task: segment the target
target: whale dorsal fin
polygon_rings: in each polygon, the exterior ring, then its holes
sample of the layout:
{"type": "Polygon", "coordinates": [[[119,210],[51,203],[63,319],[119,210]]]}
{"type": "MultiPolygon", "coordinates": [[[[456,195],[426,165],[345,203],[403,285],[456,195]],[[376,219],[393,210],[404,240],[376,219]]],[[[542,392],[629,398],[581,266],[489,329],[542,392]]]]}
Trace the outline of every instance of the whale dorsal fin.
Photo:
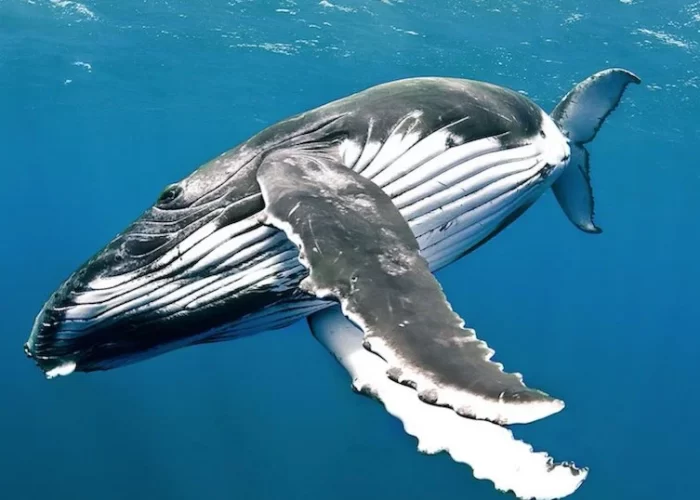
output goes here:
{"type": "Polygon", "coordinates": [[[571,158],[560,177],[554,183],[552,188],[556,198],[562,209],[572,223],[581,230],[590,233],[601,233],[601,229],[594,223],[594,200],[590,177],[589,154],[584,145],[593,140],[607,117],[618,105],[627,86],[632,83],[638,84],[642,81],[635,74],[623,69],[613,68],[596,73],[578,84],[562,99],[550,115],[570,141],[571,151],[571,158]]]}
{"type": "Polygon", "coordinates": [[[310,156],[298,151],[281,151],[265,159],[256,173],[266,207],[260,221],[282,230],[300,250],[300,262],[311,271],[299,288],[321,299],[335,300],[340,303],[344,314],[363,330],[365,348],[387,361],[387,376],[395,382],[414,388],[417,397],[428,403],[451,408],[460,415],[502,424],[531,422],[560,411],[565,404],[540,391],[527,387],[519,374],[504,372],[501,364],[491,361],[493,350],[476,337],[475,331],[464,327],[464,321],[453,311],[425,259],[420,255],[418,244],[409,226],[390,198],[375,184],[331,158],[318,155],[310,156]]]}

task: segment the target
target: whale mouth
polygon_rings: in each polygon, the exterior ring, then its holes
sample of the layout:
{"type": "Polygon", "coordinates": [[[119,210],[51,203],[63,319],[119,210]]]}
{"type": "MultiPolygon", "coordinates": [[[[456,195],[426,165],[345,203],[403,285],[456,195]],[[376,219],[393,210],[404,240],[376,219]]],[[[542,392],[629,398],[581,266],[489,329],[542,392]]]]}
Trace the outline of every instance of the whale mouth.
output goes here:
{"type": "Polygon", "coordinates": [[[64,360],[57,358],[35,355],[30,338],[30,340],[24,344],[24,352],[27,357],[34,360],[39,368],[43,371],[49,380],[58,376],[65,376],[69,375],[75,371],[77,364],[73,361],[64,360]]]}
{"type": "MultiPolygon", "coordinates": [[[[114,294],[119,306],[106,308],[107,315],[87,315],[86,311],[94,311],[96,306],[92,302],[89,309],[85,308],[86,300],[94,300],[94,290],[84,291],[80,293],[63,291],[78,288],[69,281],[60,290],[52,296],[36,317],[30,336],[24,347],[25,354],[43,371],[47,378],[70,375],[75,372],[86,372],[107,370],[137,362],[179,347],[194,344],[206,336],[209,330],[236,318],[237,307],[233,298],[191,309],[159,306],[156,298],[148,301],[142,300],[141,306],[124,306],[130,302],[120,293],[114,294]]],[[[163,290],[186,295],[188,281],[171,280],[169,287],[159,286],[163,290]]]]}
{"type": "Polygon", "coordinates": [[[180,313],[181,320],[174,323],[163,310],[156,309],[149,314],[139,314],[132,311],[124,311],[107,321],[90,323],[86,320],[75,320],[75,310],[80,310],[81,304],[68,304],[59,297],[52,297],[37,316],[34,327],[24,347],[24,351],[49,379],[78,372],[102,371],[130,364],[185,345],[195,343],[204,334],[196,325],[206,325],[206,309],[180,313]]]}
{"type": "Polygon", "coordinates": [[[39,313],[36,317],[31,332],[30,337],[24,345],[24,353],[28,358],[33,360],[49,379],[59,376],[65,376],[69,375],[75,371],[77,364],[74,360],[65,358],[59,355],[47,352],[37,347],[44,342],[44,331],[54,323],[49,318],[53,316],[50,314],[51,300],[44,305],[39,313]]]}

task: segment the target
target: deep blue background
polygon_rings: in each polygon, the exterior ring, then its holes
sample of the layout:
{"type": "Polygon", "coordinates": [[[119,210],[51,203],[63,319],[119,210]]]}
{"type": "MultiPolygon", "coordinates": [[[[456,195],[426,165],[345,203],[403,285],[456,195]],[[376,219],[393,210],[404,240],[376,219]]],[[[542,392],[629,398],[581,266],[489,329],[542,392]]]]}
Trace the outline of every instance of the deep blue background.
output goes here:
{"type": "Polygon", "coordinates": [[[591,467],[590,477],[574,498],[595,500],[621,498],[684,499],[697,495],[699,310],[700,252],[700,125],[700,5],[676,0],[516,1],[339,0],[337,5],[317,1],[207,0],[91,0],[84,5],[64,0],[0,0],[0,375],[0,497],[18,499],[208,499],[503,498],[486,482],[474,480],[469,469],[443,456],[418,455],[415,441],[376,403],[351,393],[347,376],[309,334],[304,324],[230,343],[187,349],[117,371],[46,381],[21,351],[36,312],[59,282],[155,200],[163,186],[185,176],[198,165],[281,118],[384,81],[416,75],[450,75],[487,80],[524,91],[549,110],[575,82],[604,67],[623,66],[641,75],[644,84],[631,88],[590,149],[601,236],[581,234],[569,224],[548,192],[520,221],[479,251],[439,274],[453,305],[491,346],[508,369],[523,372],[528,383],[567,400],[565,412],[515,431],[517,435],[560,459],[591,467]]]}

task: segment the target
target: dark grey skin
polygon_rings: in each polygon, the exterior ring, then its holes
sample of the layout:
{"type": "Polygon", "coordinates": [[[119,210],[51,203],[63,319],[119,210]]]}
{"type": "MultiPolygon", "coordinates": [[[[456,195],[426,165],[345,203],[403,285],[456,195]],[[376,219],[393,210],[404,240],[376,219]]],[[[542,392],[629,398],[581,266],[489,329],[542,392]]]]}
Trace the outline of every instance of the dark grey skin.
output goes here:
{"type": "MultiPolygon", "coordinates": [[[[265,222],[284,230],[301,248],[301,259],[311,271],[300,287],[317,296],[333,298],[342,304],[344,313],[364,330],[364,346],[387,360],[397,352],[402,360],[399,366],[389,366],[389,376],[396,381],[416,388],[416,374],[431,387],[419,392],[419,397],[430,404],[437,403],[438,388],[450,388],[504,404],[542,402],[558,407],[560,403],[541,391],[526,387],[521,377],[503,371],[502,367],[489,360],[493,351],[470,330],[463,327],[463,321],[451,308],[438,282],[431,272],[428,263],[420,254],[419,246],[409,225],[388,196],[371,181],[337,163],[331,158],[299,152],[282,151],[269,156],[257,173],[266,203],[265,222]]],[[[455,404],[443,397],[442,402],[465,416],[480,418],[471,408],[455,404]]]]}
{"type": "MultiPolygon", "coordinates": [[[[164,313],[161,309],[142,312],[127,311],[108,321],[91,326],[90,321],[66,321],[66,313],[90,287],[92,280],[131,273],[146,278],[164,267],[156,264],[158,259],[208,222],[223,227],[259,214],[265,208],[256,174],[265,157],[276,152],[302,149],[311,154],[327,155],[338,160],[338,145],[348,137],[360,144],[376,141],[384,142],[404,116],[415,110],[422,110],[421,126],[416,130],[422,138],[446,126],[461,143],[497,135],[505,148],[516,145],[540,132],[541,112],[536,105],[519,93],[486,83],[450,78],[421,78],[393,82],[375,87],[274,124],[245,142],[200,167],[188,177],[167,187],[154,205],[75,272],[53,293],[37,317],[25,351],[45,373],[67,362],[75,363],[75,371],[89,371],[109,369],[158,354],[171,348],[218,340],[201,336],[202,332],[233,323],[244,315],[278,304],[309,298],[297,285],[307,274],[303,269],[295,276],[285,278],[290,284],[284,291],[269,286],[253,287],[246,293],[238,293],[196,309],[164,313]]],[[[206,268],[186,276],[179,270],[161,278],[163,284],[174,283],[184,286],[211,275],[213,269],[206,268]]],[[[290,249],[290,242],[283,242],[277,250],[290,249]]],[[[217,273],[234,274],[238,268],[232,268],[217,273]]]]}

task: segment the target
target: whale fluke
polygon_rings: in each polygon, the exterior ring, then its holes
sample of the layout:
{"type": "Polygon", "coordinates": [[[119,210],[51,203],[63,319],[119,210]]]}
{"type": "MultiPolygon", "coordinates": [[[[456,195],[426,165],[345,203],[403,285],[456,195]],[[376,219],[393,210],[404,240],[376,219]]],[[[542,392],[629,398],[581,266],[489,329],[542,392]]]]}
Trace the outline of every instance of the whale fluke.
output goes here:
{"type": "Polygon", "coordinates": [[[551,113],[551,117],[570,140],[571,156],[569,164],[552,187],[555,196],[562,209],[572,223],[584,232],[593,233],[603,232],[594,222],[594,198],[590,177],[589,154],[584,145],[593,140],[607,117],[618,105],[627,86],[632,83],[638,84],[642,81],[634,74],[624,69],[612,68],[596,73],[578,84],[564,97],[551,113]]]}

